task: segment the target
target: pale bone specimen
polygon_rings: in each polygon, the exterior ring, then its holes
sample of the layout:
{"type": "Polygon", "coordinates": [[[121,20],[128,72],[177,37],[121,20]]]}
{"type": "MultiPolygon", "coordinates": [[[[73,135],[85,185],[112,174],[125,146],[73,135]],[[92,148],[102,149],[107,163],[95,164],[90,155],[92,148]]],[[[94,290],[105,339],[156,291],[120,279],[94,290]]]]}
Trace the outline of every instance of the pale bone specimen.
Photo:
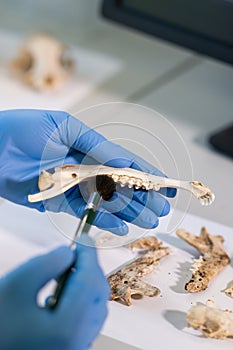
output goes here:
{"type": "Polygon", "coordinates": [[[199,199],[202,205],[210,205],[214,199],[214,195],[208,187],[199,182],[193,181],[183,181],[156,176],[151,174],[129,168],[115,168],[102,165],[67,165],[56,168],[53,174],[43,170],[40,176],[38,185],[41,192],[27,197],[30,202],[35,202],[51,198],[65,192],[72,187],[78,184],[98,175],[106,175],[111,177],[115,182],[120,184],[122,187],[126,186],[137,189],[141,188],[147,190],[158,190],[163,187],[168,187],[179,188],[190,191],[195,197],[199,199]]]}
{"type": "Polygon", "coordinates": [[[198,330],[206,337],[213,338],[219,338],[221,339],[229,337],[229,338],[233,337],[233,310],[222,310],[217,308],[212,305],[207,305],[199,304],[191,307],[187,314],[187,320],[188,326],[198,330]]]}
{"type": "Polygon", "coordinates": [[[230,282],[229,286],[222,291],[228,296],[232,298],[233,298],[233,281],[231,282],[230,282]]]}
{"type": "Polygon", "coordinates": [[[156,237],[152,236],[148,236],[137,240],[134,242],[130,244],[130,249],[135,250],[135,249],[139,249],[142,253],[143,251],[144,250],[153,250],[158,248],[158,244],[160,247],[162,244],[161,242],[159,243],[156,237]]]}
{"type": "Polygon", "coordinates": [[[39,90],[52,90],[61,86],[70,74],[74,65],[73,61],[67,54],[67,48],[62,43],[52,36],[44,34],[39,34],[30,37],[24,42],[17,55],[12,61],[10,65],[12,71],[17,75],[18,75],[23,82],[39,90]]]}
{"type": "Polygon", "coordinates": [[[189,292],[197,292],[204,291],[208,286],[209,281],[227,265],[231,261],[227,254],[222,247],[224,240],[222,236],[218,235],[214,236],[209,233],[204,226],[201,230],[200,236],[196,236],[190,233],[183,229],[177,230],[177,235],[182,239],[196,248],[202,254],[199,259],[194,260],[194,264],[192,268],[192,276],[189,282],[185,284],[185,289],[189,292]]]}
{"type": "Polygon", "coordinates": [[[158,264],[161,258],[169,254],[171,250],[167,247],[162,247],[162,242],[158,242],[158,240],[154,237],[144,239],[144,241],[141,245],[140,240],[132,245],[132,247],[138,247],[142,246],[143,255],[127,265],[108,277],[108,281],[111,288],[111,293],[110,300],[119,300],[123,303],[129,306],[132,304],[131,298],[133,294],[134,295],[143,296],[143,295],[151,297],[156,296],[160,294],[160,290],[154,286],[144,282],[139,278],[153,272],[154,269],[158,264]],[[150,245],[144,242],[149,239],[150,241],[150,245]]]}

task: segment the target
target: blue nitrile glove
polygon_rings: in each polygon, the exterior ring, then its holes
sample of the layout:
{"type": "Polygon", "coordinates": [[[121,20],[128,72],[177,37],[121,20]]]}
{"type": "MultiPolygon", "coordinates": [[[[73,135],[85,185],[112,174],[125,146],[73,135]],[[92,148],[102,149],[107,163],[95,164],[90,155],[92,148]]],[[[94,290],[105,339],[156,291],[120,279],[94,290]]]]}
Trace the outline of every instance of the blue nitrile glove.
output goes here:
{"type": "Polygon", "coordinates": [[[9,350],[49,350],[53,349],[60,350],[81,350],[88,349],[95,338],[98,334],[103,324],[107,314],[107,301],[109,298],[109,287],[107,282],[98,263],[95,248],[79,244],[77,248],[77,261],[76,271],[71,273],[56,309],[51,310],[46,307],[42,308],[37,305],[36,298],[38,291],[50,280],[57,277],[71,265],[74,255],[70,248],[66,247],[61,247],[47,254],[32,259],[7,275],[0,280],[0,349],[9,350]]]}
{"type": "MultiPolygon", "coordinates": [[[[67,113],[58,111],[28,110],[12,110],[0,112],[0,196],[17,203],[43,211],[48,210],[56,212],[63,211],[80,217],[86,204],[77,186],[67,191],[65,195],[58,196],[43,202],[29,203],[27,199],[27,195],[38,192],[38,177],[42,169],[46,170],[69,163],[81,163],[87,155],[89,163],[99,163],[117,167],[129,167],[158,175],[164,176],[160,171],[139,157],[118,145],[111,142],[98,133],[67,113]]],[[[169,212],[169,204],[162,195],[154,191],[136,191],[132,192],[125,189],[118,192],[111,201],[105,204],[104,210],[98,211],[94,224],[99,227],[106,229],[118,234],[125,234],[129,231],[124,220],[145,228],[155,228],[158,224],[158,217],[165,215],[169,212]]],[[[174,189],[164,189],[159,192],[173,198],[176,192],[174,189]]]]}

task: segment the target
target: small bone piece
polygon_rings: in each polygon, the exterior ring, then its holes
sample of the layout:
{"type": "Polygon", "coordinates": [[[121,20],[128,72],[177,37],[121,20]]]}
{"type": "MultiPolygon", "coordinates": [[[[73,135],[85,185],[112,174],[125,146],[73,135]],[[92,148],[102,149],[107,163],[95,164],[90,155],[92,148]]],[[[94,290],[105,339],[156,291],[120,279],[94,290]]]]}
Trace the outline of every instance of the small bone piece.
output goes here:
{"type": "Polygon", "coordinates": [[[158,190],[165,187],[180,188],[191,192],[199,200],[202,205],[210,205],[214,200],[214,195],[208,187],[199,182],[187,181],[183,181],[157,176],[130,168],[115,168],[102,165],[67,165],[56,168],[53,175],[43,170],[39,178],[39,188],[41,192],[34,194],[30,194],[28,197],[29,202],[35,202],[48,199],[63,193],[74,186],[89,179],[98,175],[107,175],[122,186],[134,187],[135,189],[158,190]]]}
{"type": "MultiPolygon", "coordinates": [[[[153,240],[153,245],[149,245],[147,250],[145,254],[122,268],[118,271],[110,276],[109,275],[108,281],[111,288],[111,300],[119,300],[130,307],[132,303],[131,299],[132,295],[148,296],[152,297],[160,294],[160,290],[154,286],[144,282],[139,278],[151,273],[158,264],[161,258],[169,254],[170,253],[170,249],[166,247],[161,247],[162,243],[158,241],[155,237],[148,237],[145,239],[153,240]]],[[[140,240],[132,244],[132,248],[141,246],[140,240]]],[[[144,254],[145,250],[144,239],[143,237],[142,249],[144,254]]]]}
{"type": "Polygon", "coordinates": [[[233,298],[233,281],[231,282],[230,282],[229,286],[222,291],[228,296],[232,298],[233,298]]]}
{"type": "Polygon", "coordinates": [[[158,242],[157,238],[153,236],[148,236],[137,240],[134,242],[130,244],[130,249],[134,250],[134,249],[147,250],[147,251],[150,250],[157,249],[162,246],[162,242],[158,242]]]}
{"type": "Polygon", "coordinates": [[[177,230],[177,235],[182,239],[196,248],[202,254],[198,260],[194,260],[194,264],[192,270],[192,276],[189,282],[185,284],[185,289],[189,292],[197,292],[204,291],[208,286],[209,281],[223,269],[230,261],[230,259],[222,247],[224,240],[222,236],[218,235],[214,236],[209,233],[204,226],[201,230],[200,236],[196,236],[182,229],[177,230]]]}
{"type": "Polygon", "coordinates": [[[19,77],[24,83],[38,90],[44,91],[45,90],[53,90],[59,88],[69,76],[74,65],[73,60],[67,56],[67,50],[65,46],[53,36],[44,34],[38,34],[28,38],[23,44],[17,55],[10,64],[10,67],[13,73],[19,77]]]}
{"type": "Polygon", "coordinates": [[[198,330],[206,337],[223,339],[228,337],[233,339],[233,310],[222,310],[215,307],[201,304],[196,305],[191,307],[187,314],[187,322],[188,326],[198,330]]]}

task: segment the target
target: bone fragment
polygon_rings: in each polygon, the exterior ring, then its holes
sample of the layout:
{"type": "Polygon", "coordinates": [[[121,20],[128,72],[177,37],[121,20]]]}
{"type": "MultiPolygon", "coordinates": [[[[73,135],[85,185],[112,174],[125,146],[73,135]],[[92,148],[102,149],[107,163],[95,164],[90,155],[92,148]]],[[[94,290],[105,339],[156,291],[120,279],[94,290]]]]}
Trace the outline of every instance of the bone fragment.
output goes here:
{"type": "Polygon", "coordinates": [[[208,286],[209,281],[223,269],[230,261],[229,257],[222,247],[224,240],[222,236],[218,235],[215,236],[210,234],[204,226],[201,230],[200,236],[196,236],[190,233],[183,229],[180,229],[176,232],[179,237],[196,248],[202,254],[199,259],[194,260],[194,264],[192,268],[192,276],[189,282],[186,283],[185,288],[188,292],[197,292],[204,291],[208,286]]]}
{"type": "Polygon", "coordinates": [[[187,322],[188,326],[198,330],[206,337],[223,339],[226,338],[233,338],[233,310],[224,310],[208,305],[198,304],[191,307],[187,314],[187,322]]]}
{"type": "Polygon", "coordinates": [[[137,248],[141,250],[155,250],[161,247],[162,246],[162,242],[159,242],[156,237],[152,236],[148,236],[137,240],[134,242],[130,244],[130,248],[133,250],[137,248]]]}
{"type": "Polygon", "coordinates": [[[229,286],[222,291],[228,296],[232,298],[233,298],[233,281],[231,282],[230,282],[229,286]]]}
{"type": "Polygon", "coordinates": [[[147,296],[151,297],[156,296],[160,294],[160,290],[156,287],[144,282],[139,278],[153,272],[154,269],[158,264],[161,258],[162,258],[170,253],[170,249],[167,247],[162,247],[162,243],[158,241],[155,237],[148,237],[147,240],[153,241],[153,245],[148,246],[145,242],[144,238],[140,244],[140,240],[132,244],[132,248],[136,247],[140,247],[142,243],[142,245],[143,255],[137,259],[125,266],[115,273],[111,275],[108,279],[109,284],[111,288],[111,300],[119,300],[126,305],[130,306],[132,303],[131,297],[134,295],[147,296]],[[149,248],[144,250],[145,244],[149,248]]]}

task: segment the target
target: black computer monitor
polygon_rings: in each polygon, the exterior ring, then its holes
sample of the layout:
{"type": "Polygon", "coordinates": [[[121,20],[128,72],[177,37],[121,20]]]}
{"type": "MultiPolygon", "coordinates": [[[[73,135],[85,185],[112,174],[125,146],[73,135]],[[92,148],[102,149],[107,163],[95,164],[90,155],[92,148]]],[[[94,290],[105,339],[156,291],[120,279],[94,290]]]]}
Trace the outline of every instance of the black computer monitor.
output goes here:
{"type": "Polygon", "coordinates": [[[233,0],[103,0],[102,13],[105,17],[142,31],[196,51],[199,53],[233,64],[233,0]]]}

